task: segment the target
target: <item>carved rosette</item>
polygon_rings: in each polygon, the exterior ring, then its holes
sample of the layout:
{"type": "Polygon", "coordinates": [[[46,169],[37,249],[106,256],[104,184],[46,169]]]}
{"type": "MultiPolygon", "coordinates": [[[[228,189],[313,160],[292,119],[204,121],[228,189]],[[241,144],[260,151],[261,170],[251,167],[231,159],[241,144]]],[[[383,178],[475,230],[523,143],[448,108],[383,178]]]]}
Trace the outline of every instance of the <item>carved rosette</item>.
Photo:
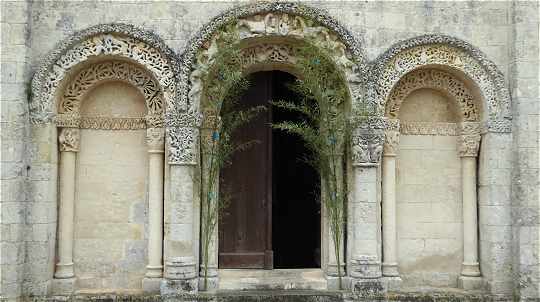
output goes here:
{"type": "Polygon", "coordinates": [[[80,130],[77,128],[61,128],[60,133],[58,137],[59,143],[59,148],[61,152],[78,152],[79,150],[80,136],[80,130]]]}
{"type": "Polygon", "coordinates": [[[163,153],[164,151],[164,132],[165,134],[164,128],[148,128],[147,131],[147,135],[146,139],[148,147],[148,152],[151,153],[163,153]]]}
{"type": "Polygon", "coordinates": [[[461,131],[460,135],[458,139],[458,152],[461,157],[474,157],[478,156],[478,152],[481,138],[481,130],[480,123],[476,122],[464,122],[460,124],[461,131]]]}
{"type": "Polygon", "coordinates": [[[387,122],[387,127],[385,132],[384,151],[384,156],[396,156],[398,149],[399,145],[400,125],[400,121],[397,119],[389,119],[387,122]]]}
{"type": "Polygon", "coordinates": [[[199,126],[200,128],[202,119],[201,115],[196,112],[189,111],[170,116],[168,116],[168,121],[172,126],[167,128],[167,133],[169,140],[169,164],[186,165],[196,165],[198,158],[199,126]]]}

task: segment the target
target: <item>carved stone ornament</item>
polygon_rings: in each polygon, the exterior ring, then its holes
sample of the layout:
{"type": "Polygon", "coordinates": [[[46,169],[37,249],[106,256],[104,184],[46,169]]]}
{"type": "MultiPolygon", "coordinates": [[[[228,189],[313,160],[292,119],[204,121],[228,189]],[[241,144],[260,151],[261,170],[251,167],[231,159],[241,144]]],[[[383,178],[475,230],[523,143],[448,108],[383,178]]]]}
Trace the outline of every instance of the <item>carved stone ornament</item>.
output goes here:
{"type": "Polygon", "coordinates": [[[373,129],[369,130],[363,129],[358,129],[353,132],[351,140],[352,146],[352,163],[356,166],[370,166],[377,165],[380,161],[383,149],[384,135],[384,130],[380,129],[373,129]]]}
{"type": "Polygon", "coordinates": [[[201,115],[194,112],[187,112],[177,116],[177,120],[171,120],[174,122],[173,126],[167,128],[167,134],[169,141],[169,164],[189,165],[193,165],[197,164],[198,157],[199,127],[200,129],[202,119],[201,115]]]}
{"type": "Polygon", "coordinates": [[[402,121],[400,125],[400,133],[403,135],[426,135],[449,136],[454,136],[458,135],[458,123],[432,122],[422,122],[402,121]]]}
{"type": "MultiPolygon", "coordinates": [[[[76,33],[72,36],[60,42],[56,49],[49,53],[32,80],[32,99],[30,103],[31,122],[37,124],[50,122],[53,118],[55,113],[55,96],[58,87],[75,66],[92,58],[103,56],[125,58],[140,65],[143,69],[151,74],[151,78],[158,82],[146,83],[142,86],[146,87],[150,85],[163,93],[159,98],[151,97],[149,106],[154,108],[164,101],[174,107],[174,97],[176,90],[175,73],[179,73],[174,53],[163,41],[154,34],[133,26],[125,24],[101,24],[76,33]]],[[[66,99],[63,106],[66,112],[70,112],[70,101],[66,99]]],[[[123,69],[118,72],[127,71],[123,69]]],[[[143,80],[139,78],[134,81],[143,80]]]]}
{"type": "Polygon", "coordinates": [[[459,71],[472,80],[479,89],[483,100],[481,108],[484,112],[483,119],[487,121],[488,131],[497,132],[509,132],[511,117],[509,93],[505,83],[504,77],[495,64],[488,60],[483,53],[465,42],[452,37],[441,35],[425,35],[398,43],[392,47],[377,59],[372,66],[371,73],[376,81],[377,100],[379,111],[384,113],[386,101],[390,99],[392,89],[407,73],[425,66],[441,65],[459,71]]]}
{"type": "Polygon", "coordinates": [[[58,137],[59,143],[59,147],[60,151],[65,152],[78,152],[79,148],[80,138],[80,130],[77,128],[61,128],[60,133],[58,137]]]}
{"type": "Polygon", "coordinates": [[[139,90],[144,97],[148,113],[154,115],[159,116],[163,116],[163,96],[160,90],[159,84],[144,70],[132,64],[122,61],[108,61],[102,63],[92,64],[87,68],[78,73],[66,88],[61,98],[59,105],[58,112],[62,113],[79,112],[82,100],[87,92],[101,82],[115,80],[127,82],[139,90]]]}
{"type": "Polygon", "coordinates": [[[481,124],[473,122],[465,122],[460,124],[461,131],[460,135],[458,139],[458,154],[462,157],[474,157],[478,156],[478,152],[480,144],[481,136],[481,124]]]}
{"type": "Polygon", "coordinates": [[[248,48],[244,51],[246,58],[243,62],[248,65],[257,63],[274,62],[294,62],[294,52],[290,45],[282,42],[276,43],[275,40],[261,39],[267,37],[285,37],[282,41],[299,41],[308,39],[320,47],[327,49],[336,64],[348,81],[352,96],[361,99],[359,84],[365,68],[363,64],[364,56],[358,43],[353,36],[325,12],[319,9],[308,7],[297,3],[277,2],[259,2],[232,9],[216,17],[201,30],[198,35],[188,43],[189,47],[182,57],[182,68],[179,77],[180,82],[179,105],[176,110],[199,110],[202,85],[201,80],[204,73],[212,63],[217,50],[216,42],[221,35],[225,34],[223,28],[236,33],[240,40],[251,39],[255,38],[261,41],[258,45],[249,44],[248,48]]]}
{"type": "Polygon", "coordinates": [[[400,134],[399,129],[400,127],[399,120],[395,119],[389,119],[387,122],[387,127],[384,133],[385,137],[384,144],[384,156],[396,156],[399,146],[399,136],[400,134]]]}
{"type": "Polygon", "coordinates": [[[161,153],[164,152],[164,144],[165,140],[164,136],[166,131],[162,128],[148,128],[147,131],[147,135],[146,139],[148,147],[148,151],[152,153],[153,152],[157,152],[161,153]]]}
{"type": "Polygon", "coordinates": [[[431,69],[420,69],[409,73],[399,81],[393,90],[386,104],[386,115],[392,118],[398,118],[401,105],[408,95],[415,90],[423,88],[429,88],[441,91],[449,95],[455,100],[460,110],[462,121],[479,121],[479,113],[473,95],[465,85],[451,74],[443,71],[431,69]]]}

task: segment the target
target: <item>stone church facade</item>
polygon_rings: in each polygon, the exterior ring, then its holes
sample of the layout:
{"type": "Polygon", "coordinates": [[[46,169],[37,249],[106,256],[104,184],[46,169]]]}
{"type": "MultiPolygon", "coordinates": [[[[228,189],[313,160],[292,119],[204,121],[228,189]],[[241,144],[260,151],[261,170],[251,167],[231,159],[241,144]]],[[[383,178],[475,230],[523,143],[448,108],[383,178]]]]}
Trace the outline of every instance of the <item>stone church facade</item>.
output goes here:
{"type": "Polygon", "coordinates": [[[539,14],[537,2],[276,2],[99,2],[2,1],[2,90],[1,297],[11,301],[30,296],[65,296],[75,294],[176,294],[197,292],[201,282],[199,173],[201,155],[199,143],[209,136],[206,122],[217,117],[200,98],[206,88],[201,75],[210,67],[218,49],[216,40],[228,33],[235,33],[241,46],[245,73],[280,71],[302,78],[294,64],[298,59],[297,46],[307,43],[328,51],[349,92],[348,108],[369,108],[370,115],[352,133],[350,153],[344,158],[348,188],[347,214],[342,263],[336,263],[327,219],[320,213],[317,267],[308,269],[225,269],[222,265],[219,237],[215,235],[208,264],[211,290],[285,289],[337,290],[338,266],[342,268],[346,291],[356,294],[450,293],[498,298],[502,301],[536,301],[539,297],[540,269],[539,222],[539,14]]]}

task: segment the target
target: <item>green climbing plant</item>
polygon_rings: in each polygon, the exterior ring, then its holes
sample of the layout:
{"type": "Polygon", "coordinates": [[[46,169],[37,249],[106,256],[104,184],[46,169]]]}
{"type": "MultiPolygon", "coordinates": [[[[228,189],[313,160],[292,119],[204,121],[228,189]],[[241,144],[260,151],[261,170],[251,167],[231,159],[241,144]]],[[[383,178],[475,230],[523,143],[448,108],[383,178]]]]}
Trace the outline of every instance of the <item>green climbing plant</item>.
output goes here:
{"type": "Polygon", "coordinates": [[[351,112],[347,107],[349,95],[345,80],[341,76],[326,50],[317,47],[312,44],[307,43],[297,49],[297,58],[296,67],[302,78],[295,81],[290,88],[299,96],[300,100],[296,102],[288,100],[283,100],[272,102],[274,106],[299,113],[303,118],[300,122],[294,121],[287,121],[273,124],[272,127],[301,137],[311,152],[311,157],[307,160],[321,176],[321,199],[330,226],[330,230],[333,241],[337,266],[338,286],[342,289],[341,255],[340,251],[343,246],[343,238],[346,219],[346,209],[347,187],[345,174],[344,156],[348,151],[347,143],[355,124],[351,118],[351,112]]]}
{"type": "Polygon", "coordinates": [[[223,188],[218,192],[220,171],[230,164],[231,157],[235,153],[248,148],[257,141],[239,142],[233,141],[233,134],[236,129],[247,123],[256,115],[266,108],[259,106],[240,110],[237,105],[241,95],[249,87],[249,81],[242,75],[242,59],[240,49],[236,43],[239,39],[233,34],[224,34],[216,41],[218,50],[208,70],[203,71],[202,82],[203,83],[201,100],[205,107],[205,111],[211,116],[206,118],[202,131],[201,155],[201,188],[200,192],[201,206],[201,254],[204,272],[203,276],[204,280],[203,289],[208,290],[208,270],[209,252],[219,219],[231,199],[223,188]]]}

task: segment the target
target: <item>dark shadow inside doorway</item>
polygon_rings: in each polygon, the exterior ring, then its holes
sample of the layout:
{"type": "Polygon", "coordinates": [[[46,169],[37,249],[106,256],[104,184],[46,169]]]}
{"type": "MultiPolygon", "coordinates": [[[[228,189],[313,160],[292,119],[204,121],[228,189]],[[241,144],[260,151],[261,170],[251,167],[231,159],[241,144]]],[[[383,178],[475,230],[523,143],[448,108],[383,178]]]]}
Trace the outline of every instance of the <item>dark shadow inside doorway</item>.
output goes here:
{"type": "MultiPolygon", "coordinates": [[[[274,268],[320,268],[320,255],[321,237],[320,226],[321,220],[320,205],[318,201],[319,181],[318,175],[312,166],[304,160],[310,156],[310,151],[299,136],[289,134],[279,130],[272,130],[272,139],[273,174],[272,181],[273,211],[272,215],[274,264],[274,268]]],[[[298,102],[301,100],[288,86],[294,82],[296,78],[292,75],[281,71],[272,71],[272,94],[273,100],[282,100],[298,102]]],[[[303,117],[298,113],[272,107],[272,119],[274,123],[287,120],[294,121],[301,121],[303,117]]]]}

